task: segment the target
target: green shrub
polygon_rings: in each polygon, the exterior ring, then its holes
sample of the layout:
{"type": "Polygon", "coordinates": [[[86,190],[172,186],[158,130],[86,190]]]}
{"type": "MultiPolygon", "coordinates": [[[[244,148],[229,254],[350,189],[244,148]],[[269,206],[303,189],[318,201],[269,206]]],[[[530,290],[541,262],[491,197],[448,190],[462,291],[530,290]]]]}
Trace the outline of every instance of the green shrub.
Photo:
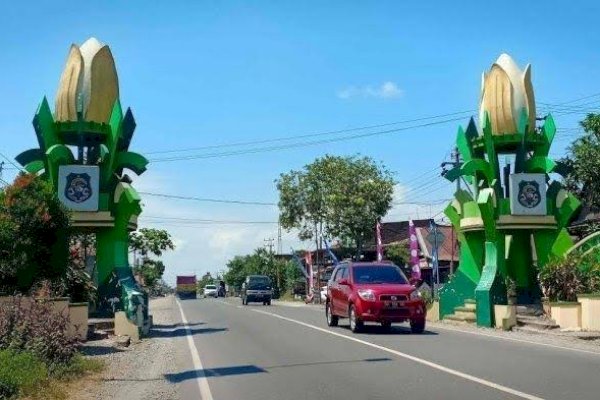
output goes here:
{"type": "Polygon", "coordinates": [[[20,296],[15,296],[12,302],[0,306],[0,350],[29,351],[52,368],[56,365],[69,363],[77,351],[79,341],[76,337],[69,335],[69,316],[55,312],[50,304],[44,301],[37,301],[31,302],[20,296]]]}
{"type": "Polygon", "coordinates": [[[588,293],[600,293],[600,263],[595,254],[589,254],[589,255],[580,259],[578,267],[581,281],[583,286],[583,292],[588,293]]]}
{"type": "Polygon", "coordinates": [[[12,350],[0,350],[0,399],[10,399],[20,395],[26,395],[32,392],[46,381],[48,372],[45,364],[36,357],[31,352],[16,352],[12,350]]]}
{"type": "Polygon", "coordinates": [[[600,263],[595,254],[590,254],[585,256],[569,255],[563,258],[556,258],[549,261],[541,270],[539,274],[539,281],[543,291],[544,295],[552,301],[577,301],[577,294],[584,293],[600,293],[600,263]]]}
{"type": "Polygon", "coordinates": [[[428,306],[434,303],[434,299],[430,289],[428,288],[424,288],[422,289],[423,290],[419,289],[421,296],[422,299],[425,303],[428,306]]]}
{"type": "Polygon", "coordinates": [[[580,268],[581,261],[579,257],[573,256],[563,258],[558,258],[550,260],[540,271],[539,276],[539,281],[544,295],[552,301],[576,301],[576,295],[583,291],[584,285],[581,280],[581,273],[580,268]]]}

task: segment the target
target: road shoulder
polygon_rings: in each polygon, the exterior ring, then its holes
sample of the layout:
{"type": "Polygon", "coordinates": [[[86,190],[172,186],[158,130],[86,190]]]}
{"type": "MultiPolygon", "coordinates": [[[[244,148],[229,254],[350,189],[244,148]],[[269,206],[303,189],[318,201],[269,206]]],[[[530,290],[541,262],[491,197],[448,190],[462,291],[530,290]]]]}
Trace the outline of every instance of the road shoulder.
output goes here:
{"type": "Polygon", "coordinates": [[[125,348],[115,347],[113,339],[88,342],[83,346],[83,352],[90,357],[102,360],[105,364],[105,369],[101,374],[91,377],[86,381],[86,385],[79,385],[71,391],[70,399],[96,399],[139,400],[156,399],[175,400],[179,398],[177,385],[169,381],[168,377],[179,373],[182,369],[178,364],[178,353],[182,347],[179,343],[186,338],[180,332],[186,328],[181,325],[177,305],[173,297],[167,297],[150,300],[150,312],[153,316],[154,324],[150,337],[144,339],[140,342],[125,348]]]}

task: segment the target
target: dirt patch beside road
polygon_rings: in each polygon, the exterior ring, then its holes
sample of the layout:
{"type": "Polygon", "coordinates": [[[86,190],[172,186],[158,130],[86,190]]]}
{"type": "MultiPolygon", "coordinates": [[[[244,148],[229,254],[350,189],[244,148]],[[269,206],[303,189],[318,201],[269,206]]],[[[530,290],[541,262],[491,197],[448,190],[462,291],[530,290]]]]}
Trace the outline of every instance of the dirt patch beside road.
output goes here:
{"type": "Polygon", "coordinates": [[[78,382],[71,391],[70,399],[83,400],[97,399],[134,400],[175,400],[179,398],[177,394],[177,385],[166,380],[164,375],[176,373],[180,371],[176,357],[178,338],[168,334],[175,328],[179,326],[179,314],[174,296],[150,300],[150,309],[155,326],[149,338],[145,338],[141,342],[126,348],[120,348],[115,345],[115,341],[110,339],[88,342],[82,349],[86,355],[103,360],[106,366],[103,373],[85,379],[85,384],[78,382]]]}

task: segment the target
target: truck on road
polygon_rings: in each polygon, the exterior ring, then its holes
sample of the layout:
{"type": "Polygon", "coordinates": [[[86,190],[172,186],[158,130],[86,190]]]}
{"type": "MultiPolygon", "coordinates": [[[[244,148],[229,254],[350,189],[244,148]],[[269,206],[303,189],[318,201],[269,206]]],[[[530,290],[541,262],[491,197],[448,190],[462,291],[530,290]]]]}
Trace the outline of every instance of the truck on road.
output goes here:
{"type": "Polygon", "coordinates": [[[196,275],[191,275],[187,276],[176,276],[176,290],[177,296],[181,299],[197,299],[197,282],[196,275]]]}

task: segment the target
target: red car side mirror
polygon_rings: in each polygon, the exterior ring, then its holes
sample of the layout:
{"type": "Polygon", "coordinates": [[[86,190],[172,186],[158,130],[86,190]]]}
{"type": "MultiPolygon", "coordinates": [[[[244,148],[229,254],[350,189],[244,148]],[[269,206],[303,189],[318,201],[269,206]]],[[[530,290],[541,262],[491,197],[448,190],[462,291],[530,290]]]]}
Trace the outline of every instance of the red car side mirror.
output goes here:
{"type": "Polygon", "coordinates": [[[340,285],[349,285],[349,282],[347,278],[342,278],[344,279],[339,279],[341,280],[337,283],[340,285]]]}

